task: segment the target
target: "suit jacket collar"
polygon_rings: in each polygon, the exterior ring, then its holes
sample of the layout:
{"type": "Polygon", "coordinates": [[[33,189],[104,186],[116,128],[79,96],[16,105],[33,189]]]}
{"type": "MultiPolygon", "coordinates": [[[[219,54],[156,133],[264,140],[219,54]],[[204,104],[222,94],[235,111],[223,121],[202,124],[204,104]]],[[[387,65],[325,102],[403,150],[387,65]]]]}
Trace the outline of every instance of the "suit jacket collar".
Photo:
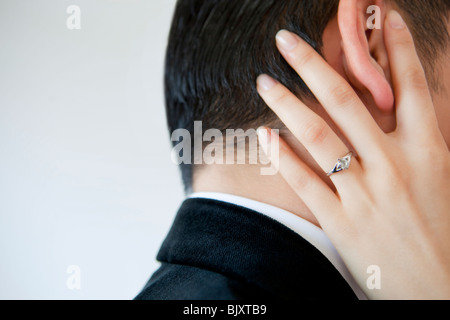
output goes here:
{"type": "Polygon", "coordinates": [[[357,299],[351,288],[331,263],[312,245],[290,229],[275,221],[252,210],[231,204],[208,199],[187,199],[182,205],[171,229],[158,254],[158,260],[162,262],[192,266],[213,271],[258,287],[273,296],[285,299],[308,299],[312,298],[335,299],[357,299]]]}

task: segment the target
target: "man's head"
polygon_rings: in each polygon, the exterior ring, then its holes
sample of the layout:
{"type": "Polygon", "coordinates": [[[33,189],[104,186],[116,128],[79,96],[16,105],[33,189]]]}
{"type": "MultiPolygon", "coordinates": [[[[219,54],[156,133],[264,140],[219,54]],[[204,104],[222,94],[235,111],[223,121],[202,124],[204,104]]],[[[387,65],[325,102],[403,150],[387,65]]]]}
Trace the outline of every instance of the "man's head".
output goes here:
{"type": "MultiPolygon", "coordinates": [[[[403,14],[414,34],[418,50],[427,73],[430,84],[434,91],[438,115],[450,123],[450,105],[446,110],[445,105],[449,105],[450,76],[445,68],[448,64],[448,13],[450,9],[450,0],[394,0],[388,1],[340,0],[179,0],[175,11],[166,60],[166,98],[168,122],[170,131],[182,128],[187,129],[193,134],[194,121],[202,120],[204,130],[214,128],[224,132],[228,129],[242,129],[257,128],[262,125],[283,129],[282,125],[257,94],[255,81],[258,75],[266,73],[278,80],[304,100],[311,101],[310,105],[323,117],[328,118],[321,107],[314,103],[314,99],[307,87],[276,50],[275,35],[281,29],[287,29],[300,35],[325,57],[334,68],[351,82],[383,129],[387,131],[395,128],[393,113],[380,112],[393,103],[389,71],[381,31],[368,29],[365,23],[368,18],[367,8],[374,4],[382,8],[382,16],[386,15],[385,8],[394,7],[403,14]]],[[[184,184],[190,190],[194,166],[182,165],[184,184]]],[[[446,138],[450,141],[450,124],[442,129],[448,130],[446,138]]]]}

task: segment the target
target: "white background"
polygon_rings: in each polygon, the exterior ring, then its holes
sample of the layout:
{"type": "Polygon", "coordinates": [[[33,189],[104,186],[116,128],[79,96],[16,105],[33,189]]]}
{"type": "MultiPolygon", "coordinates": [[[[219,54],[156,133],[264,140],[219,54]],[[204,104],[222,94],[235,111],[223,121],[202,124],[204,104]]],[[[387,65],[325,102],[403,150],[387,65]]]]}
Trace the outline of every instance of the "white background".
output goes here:
{"type": "Polygon", "coordinates": [[[163,70],[164,56],[175,0],[0,0],[0,299],[133,299],[158,266],[155,257],[183,198],[183,192],[177,167],[171,163],[169,134],[166,128],[163,92],[163,70]],[[67,30],[68,5],[78,5],[81,9],[81,30],[67,30]],[[66,268],[71,265],[79,266],[81,271],[81,290],[70,290],[66,284],[69,275],[66,268]]]}

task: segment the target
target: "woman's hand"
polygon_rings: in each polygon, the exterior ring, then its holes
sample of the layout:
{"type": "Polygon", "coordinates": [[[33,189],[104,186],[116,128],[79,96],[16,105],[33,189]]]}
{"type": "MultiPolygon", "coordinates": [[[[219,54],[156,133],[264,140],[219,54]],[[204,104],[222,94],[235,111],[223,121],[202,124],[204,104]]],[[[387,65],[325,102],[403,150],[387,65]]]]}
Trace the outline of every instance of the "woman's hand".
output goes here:
{"type": "MultiPolygon", "coordinates": [[[[357,156],[352,159],[349,169],[335,174],[330,177],[337,190],[337,194],[295,154],[284,141],[280,142],[280,159],[271,159],[285,179],[316,217],[322,227],[336,247],[351,272],[369,298],[376,299],[450,299],[450,154],[439,127],[424,71],[416,52],[411,34],[398,13],[390,12],[386,20],[385,36],[395,91],[398,127],[394,132],[386,134],[380,129],[352,87],[323,60],[308,44],[292,33],[281,31],[278,37],[286,40],[278,42],[280,51],[288,62],[302,78],[351,144],[357,156]],[[366,286],[368,266],[377,265],[381,271],[381,290],[371,290],[366,286]]],[[[324,121],[281,84],[266,75],[258,77],[258,90],[260,95],[310,153],[325,172],[332,170],[338,160],[350,152],[343,142],[324,121]]],[[[270,144],[270,139],[261,139],[261,144],[266,147],[270,144]]]]}

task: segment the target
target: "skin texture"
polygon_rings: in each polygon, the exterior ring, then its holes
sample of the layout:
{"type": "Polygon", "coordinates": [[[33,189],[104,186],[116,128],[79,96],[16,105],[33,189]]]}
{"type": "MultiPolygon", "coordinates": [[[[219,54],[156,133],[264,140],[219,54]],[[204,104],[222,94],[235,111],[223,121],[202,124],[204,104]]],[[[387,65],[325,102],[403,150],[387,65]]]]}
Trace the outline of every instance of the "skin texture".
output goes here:
{"type": "MultiPolygon", "coordinates": [[[[258,78],[258,90],[261,96],[314,158],[324,172],[333,167],[333,160],[345,155],[348,149],[341,137],[345,136],[358,157],[353,159],[350,169],[331,177],[333,189],[286,143],[282,140],[280,158],[272,160],[288,183],[311,211],[334,244],[351,272],[370,299],[450,299],[450,205],[450,155],[447,142],[436,116],[440,106],[435,105],[439,99],[433,99],[421,62],[416,52],[412,36],[400,15],[395,11],[390,11],[386,18],[383,37],[390,67],[390,78],[396,102],[395,117],[397,125],[394,131],[383,132],[352,85],[299,37],[287,31],[281,31],[277,37],[279,51],[307,84],[342,134],[338,135],[321,117],[279,83],[264,74],[258,78]],[[378,290],[370,290],[366,283],[368,266],[378,266],[382,273],[382,287],[378,290]]],[[[267,137],[260,135],[261,146],[268,148],[273,132],[267,137]]],[[[359,73],[350,71],[357,78],[359,73]]]]}

